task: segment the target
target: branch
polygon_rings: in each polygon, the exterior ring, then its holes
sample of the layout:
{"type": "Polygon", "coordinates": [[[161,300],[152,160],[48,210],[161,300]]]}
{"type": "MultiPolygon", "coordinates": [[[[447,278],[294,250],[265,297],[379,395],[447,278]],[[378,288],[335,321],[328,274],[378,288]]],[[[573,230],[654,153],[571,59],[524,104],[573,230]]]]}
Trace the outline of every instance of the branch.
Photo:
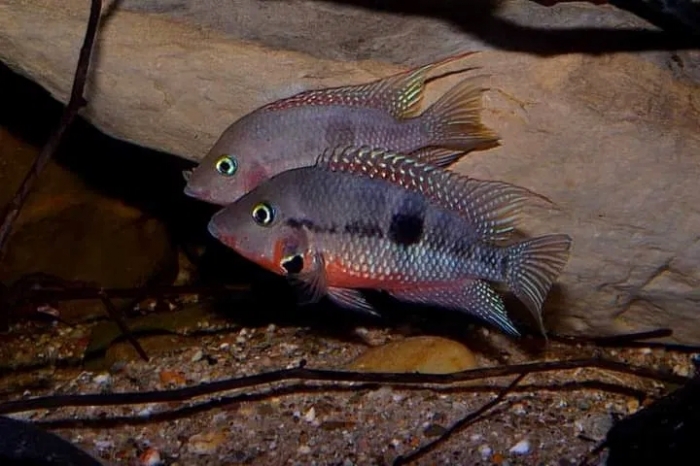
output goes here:
{"type": "Polygon", "coordinates": [[[543,362],[483,368],[448,374],[392,373],[365,373],[333,370],[311,369],[300,367],[269,372],[201,384],[194,386],[164,391],[134,392],[108,394],[58,395],[12,401],[0,404],[0,414],[4,414],[39,409],[47,409],[71,406],[105,406],[188,401],[197,397],[237,389],[248,388],[291,380],[372,383],[387,385],[446,385],[485,378],[583,368],[598,368],[679,385],[685,384],[690,378],[662,372],[621,362],[596,358],[543,362]]]}
{"type": "Polygon", "coordinates": [[[393,466],[399,466],[404,465],[420,458],[448,440],[454,434],[479,420],[482,415],[501,402],[509,392],[511,392],[526,375],[525,373],[520,373],[509,385],[502,389],[494,399],[480,407],[479,409],[470,413],[456,422],[443,433],[434,440],[418,448],[405,456],[401,455],[394,459],[393,466]]]}
{"type": "Polygon", "coordinates": [[[4,253],[7,241],[12,230],[14,222],[19,215],[26,199],[36,179],[58,148],[64,134],[76,116],[79,110],[87,104],[83,96],[90,61],[90,57],[95,39],[101,12],[102,0],[91,0],[90,14],[83,45],[80,52],[69,101],[65,109],[58,126],[34,161],[30,169],[16,193],[14,197],[7,206],[0,229],[0,260],[4,253]]]}

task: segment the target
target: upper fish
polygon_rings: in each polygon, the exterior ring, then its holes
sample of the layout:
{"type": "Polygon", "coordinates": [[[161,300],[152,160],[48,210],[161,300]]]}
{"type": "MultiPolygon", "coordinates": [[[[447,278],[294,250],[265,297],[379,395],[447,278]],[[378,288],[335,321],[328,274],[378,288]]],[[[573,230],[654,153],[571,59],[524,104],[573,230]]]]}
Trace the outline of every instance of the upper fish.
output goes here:
{"type": "Polygon", "coordinates": [[[317,156],[329,147],[350,146],[380,147],[412,155],[440,166],[449,165],[467,152],[498,141],[498,135],[480,122],[482,88],[476,84],[475,78],[467,78],[457,84],[418,116],[418,110],[424,95],[425,83],[431,71],[476,52],[469,52],[365,84],[306,91],[264,106],[244,116],[229,126],[194,170],[186,175],[185,194],[213,204],[225,205],[239,198],[265,180],[288,169],[313,165],[317,156]]]}
{"type": "Polygon", "coordinates": [[[527,306],[544,334],[540,309],[552,284],[568,261],[572,239],[566,234],[548,235],[507,244],[525,201],[539,196],[524,188],[503,182],[472,179],[404,155],[380,149],[348,147],[325,151],[313,166],[288,170],[272,177],[213,216],[208,227],[211,234],[246,258],[278,274],[288,276],[303,284],[313,302],[325,296],[343,306],[375,312],[362,293],[363,289],[383,290],[399,300],[455,309],[474,315],[512,335],[520,334],[506,312],[502,299],[492,288],[491,283],[504,283],[527,306]]]}

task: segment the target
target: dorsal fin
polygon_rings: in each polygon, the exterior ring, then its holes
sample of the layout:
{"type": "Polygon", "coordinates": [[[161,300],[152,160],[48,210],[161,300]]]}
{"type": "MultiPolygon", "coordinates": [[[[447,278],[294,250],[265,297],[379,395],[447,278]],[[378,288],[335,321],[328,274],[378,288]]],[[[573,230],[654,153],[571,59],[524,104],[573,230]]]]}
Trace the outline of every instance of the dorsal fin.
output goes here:
{"type": "Polygon", "coordinates": [[[364,146],[328,149],[317,160],[317,166],[327,170],[361,174],[373,178],[380,178],[426,196],[439,206],[457,213],[470,223],[477,237],[492,241],[505,239],[515,227],[523,204],[529,199],[538,198],[551,203],[548,199],[525,188],[504,182],[473,179],[396,152],[364,146]]]}
{"type": "Polygon", "coordinates": [[[361,84],[305,91],[284,99],[273,102],[259,109],[265,111],[277,111],[300,106],[323,105],[358,106],[376,108],[386,111],[396,118],[401,119],[412,117],[418,113],[420,103],[424,95],[425,83],[429,72],[436,68],[478,52],[470,51],[443,59],[443,60],[400,73],[368,83],[361,84]]]}

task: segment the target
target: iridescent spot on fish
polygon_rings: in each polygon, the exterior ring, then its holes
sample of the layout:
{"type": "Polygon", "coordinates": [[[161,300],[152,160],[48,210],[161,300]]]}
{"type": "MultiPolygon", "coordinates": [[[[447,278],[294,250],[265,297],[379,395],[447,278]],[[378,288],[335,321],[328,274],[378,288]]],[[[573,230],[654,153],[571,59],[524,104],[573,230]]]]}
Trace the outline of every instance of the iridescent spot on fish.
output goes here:
{"type": "Polygon", "coordinates": [[[408,246],[419,243],[422,238],[424,230],[425,216],[425,203],[415,196],[406,196],[402,201],[396,212],[392,215],[388,233],[389,238],[395,243],[404,246],[408,246]]]}

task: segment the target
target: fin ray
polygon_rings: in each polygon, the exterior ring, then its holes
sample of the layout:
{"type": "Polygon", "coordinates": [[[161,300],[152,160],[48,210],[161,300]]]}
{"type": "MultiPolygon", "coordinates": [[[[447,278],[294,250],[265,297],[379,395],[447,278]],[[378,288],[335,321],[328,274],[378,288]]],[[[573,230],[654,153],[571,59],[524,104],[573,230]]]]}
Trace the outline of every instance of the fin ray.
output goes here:
{"type": "Polygon", "coordinates": [[[542,307],[548,293],[554,282],[568,261],[572,240],[569,235],[561,234],[553,234],[527,240],[508,247],[508,264],[506,272],[506,280],[510,288],[516,296],[528,309],[537,321],[541,333],[546,336],[542,318],[542,307]]]}
{"type": "Polygon", "coordinates": [[[450,89],[419,116],[425,121],[432,145],[461,150],[467,152],[489,144],[495,144],[500,140],[500,136],[493,130],[484,125],[481,120],[482,104],[482,94],[485,89],[475,84],[475,78],[466,78],[450,89]]]}
{"type": "Polygon", "coordinates": [[[317,105],[363,106],[385,110],[397,119],[405,119],[417,115],[420,104],[424,96],[425,84],[429,73],[437,68],[479,52],[470,51],[449,57],[442,60],[376,80],[368,83],[304,91],[287,98],[276,101],[262,107],[261,110],[272,111],[302,106],[317,105]]]}
{"type": "Polygon", "coordinates": [[[455,150],[447,148],[429,146],[415,150],[407,155],[415,159],[426,162],[441,168],[446,168],[454,163],[465,155],[465,152],[460,150],[455,150]]]}
{"type": "Polygon", "coordinates": [[[449,284],[427,287],[418,286],[414,288],[400,291],[387,291],[398,300],[414,303],[439,306],[464,312],[479,318],[511,336],[519,336],[520,334],[507,314],[502,299],[485,281],[468,279],[449,284]]]}
{"type": "Polygon", "coordinates": [[[356,311],[360,311],[374,316],[379,317],[380,315],[370,303],[366,299],[359,290],[345,288],[329,287],[327,293],[328,298],[333,302],[342,307],[351,309],[356,311]]]}

